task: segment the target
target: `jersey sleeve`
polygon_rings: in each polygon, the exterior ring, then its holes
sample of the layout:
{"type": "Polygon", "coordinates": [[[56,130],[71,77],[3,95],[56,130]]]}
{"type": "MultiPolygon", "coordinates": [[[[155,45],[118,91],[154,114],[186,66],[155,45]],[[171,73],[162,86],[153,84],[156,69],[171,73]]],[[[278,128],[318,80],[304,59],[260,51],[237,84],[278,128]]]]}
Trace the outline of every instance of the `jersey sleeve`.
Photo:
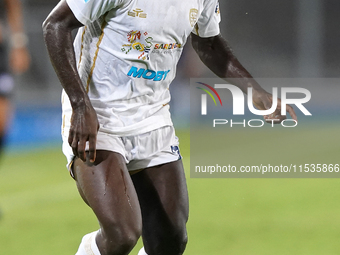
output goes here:
{"type": "Polygon", "coordinates": [[[221,20],[220,13],[219,3],[218,0],[205,0],[204,3],[204,8],[199,18],[198,19],[192,32],[198,36],[203,37],[210,37],[218,35],[220,32],[219,24],[221,20]]]}
{"type": "Polygon", "coordinates": [[[101,16],[110,10],[117,7],[122,1],[123,0],[66,0],[67,3],[69,7],[75,16],[83,25],[87,25],[98,19],[101,16]]]}

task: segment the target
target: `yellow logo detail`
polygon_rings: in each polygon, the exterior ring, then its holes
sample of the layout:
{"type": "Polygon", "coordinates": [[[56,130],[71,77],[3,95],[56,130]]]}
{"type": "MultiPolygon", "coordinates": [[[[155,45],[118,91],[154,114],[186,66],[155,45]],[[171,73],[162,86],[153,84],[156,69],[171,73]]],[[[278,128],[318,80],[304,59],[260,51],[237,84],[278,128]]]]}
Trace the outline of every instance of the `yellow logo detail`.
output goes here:
{"type": "Polygon", "coordinates": [[[144,12],[144,11],[139,8],[137,8],[132,11],[128,11],[128,15],[132,17],[147,18],[147,14],[145,13],[144,12]]]}
{"type": "Polygon", "coordinates": [[[217,2],[217,5],[215,9],[215,12],[218,16],[220,13],[219,2],[218,4],[217,2]]]}
{"type": "Polygon", "coordinates": [[[125,54],[129,54],[130,51],[135,51],[133,50],[140,52],[140,54],[137,59],[149,60],[149,54],[151,50],[151,48],[153,44],[153,38],[147,34],[149,33],[147,32],[142,33],[141,31],[135,30],[131,30],[127,35],[127,37],[128,43],[122,45],[121,51],[125,53],[125,54]]]}
{"type": "Polygon", "coordinates": [[[198,19],[198,10],[194,8],[193,8],[191,9],[190,10],[189,15],[189,19],[191,27],[195,27],[194,26],[196,23],[198,19]]]}
{"type": "Polygon", "coordinates": [[[142,52],[143,50],[144,52],[144,44],[143,44],[139,42],[135,42],[137,43],[133,43],[132,46],[133,48],[137,50],[142,52]]]}

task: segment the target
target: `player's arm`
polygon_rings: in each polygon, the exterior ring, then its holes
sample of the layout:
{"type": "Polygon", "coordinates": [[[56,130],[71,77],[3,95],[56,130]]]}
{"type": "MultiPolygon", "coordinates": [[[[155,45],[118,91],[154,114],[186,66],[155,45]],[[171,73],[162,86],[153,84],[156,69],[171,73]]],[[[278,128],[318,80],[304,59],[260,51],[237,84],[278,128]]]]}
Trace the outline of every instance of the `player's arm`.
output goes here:
{"type": "Polygon", "coordinates": [[[29,68],[30,60],[29,54],[26,46],[27,46],[28,39],[24,31],[23,26],[23,19],[21,1],[19,0],[5,0],[5,5],[8,23],[9,24],[11,36],[10,37],[11,46],[10,55],[10,65],[13,72],[17,74],[20,74],[24,72],[29,68]]]}
{"type": "MultiPolygon", "coordinates": [[[[253,88],[253,102],[256,107],[261,110],[266,110],[271,108],[272,104],[272,95],[264,90],[255,80],[250,74],[240,63],[233,53],[232,50],[225,39],[221,35],[205,38],[200,37],[192,33],[191,35],[193,47],[204,64],[219,77],[229,81],[232,79],[231,83],[238,87],[245,93],[247,93],[248,86],[253,88]]],[[[274,113],[268,116],[264,116],[265,119],[278,119],[277,124],[286,118],[281,115],[281,101],[278,99],[278,105],[274,113]]],[[[293,119],[297,120],[296,114],[291,106],[287,105],[287,111],[293,119]]]]}
{"type": "Polygon", "coordinates": [[[89,141],[89,160],[94,163],[95,157],[96,136],[99,126],[96,113],[92,106],[89,98],[82,83],[77,70],[72,36],[71,34],[72,30],[83,26],[76,18],[68,6],[65,0],[62,0],[51,12],[43,24],[43,32],[46,46],[52,63],[62,85],[70,100],[73,112],[72,114],[70,131],[68,141],[73,150],[74,154],[84,161],[86,160],[85,150],[86,142],[89,141]]]}

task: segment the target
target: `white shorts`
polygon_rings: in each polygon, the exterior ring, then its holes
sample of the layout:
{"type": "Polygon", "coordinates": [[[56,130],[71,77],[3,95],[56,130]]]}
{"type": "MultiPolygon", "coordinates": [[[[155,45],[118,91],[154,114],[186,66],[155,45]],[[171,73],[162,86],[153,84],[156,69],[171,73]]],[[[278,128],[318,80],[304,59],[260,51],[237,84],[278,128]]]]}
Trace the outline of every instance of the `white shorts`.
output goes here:
{"type": "MultiPolygon", "coordinates": [[[[99,131],[97,137],[96,150],[105,150],[119,153],[124,157],[128,170],[131,171],[143,169],[154,166],[179,160],[181,157],[178,146],[179,144],[178,139],[175,135],[175,131],[173,126],[166,126],[146,133],[133,136],[127,136],[119,137],[99,131]]],[[[63,152],[68,161],[67,166],[69,169],[75,157],[71,148],[68,143],[68,136],[63,135],[63,152]]]]}

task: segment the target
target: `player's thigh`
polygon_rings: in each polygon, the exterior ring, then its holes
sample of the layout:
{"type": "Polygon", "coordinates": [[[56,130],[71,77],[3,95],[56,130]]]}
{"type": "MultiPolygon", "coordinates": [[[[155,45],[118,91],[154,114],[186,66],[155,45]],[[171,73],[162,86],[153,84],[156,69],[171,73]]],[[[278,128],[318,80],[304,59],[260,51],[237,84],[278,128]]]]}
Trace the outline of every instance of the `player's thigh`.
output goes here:
{"type": "Polygon", "coordinates": [[[139,232],[141,227],[141,215],[140,208],[136,192],[125,164],[124,158],[118,153],[107,151],[97,151],[96,159],[94,164],[84,163],[78,157],[74,162],[73,167],[73,171],[79,191],[87,204],[92,208],[98,219],[103,230],[108,232],[117,230],[118,231],[125,230],[139,232]]]}
{"type": "Polygon", "coordinates": [[[143,240],[147,242],[156,242],[157,237],[165,240],[169,237],[171,239],[175,235],[184,239],[186,238],[186,230],[185,226],[188,219],[188,195],[186,181],[182,161],[177,161],[153,167],[148,168],[132,176],[132,179],[136,189],[141,207],[143,220],[143,240]]]}

